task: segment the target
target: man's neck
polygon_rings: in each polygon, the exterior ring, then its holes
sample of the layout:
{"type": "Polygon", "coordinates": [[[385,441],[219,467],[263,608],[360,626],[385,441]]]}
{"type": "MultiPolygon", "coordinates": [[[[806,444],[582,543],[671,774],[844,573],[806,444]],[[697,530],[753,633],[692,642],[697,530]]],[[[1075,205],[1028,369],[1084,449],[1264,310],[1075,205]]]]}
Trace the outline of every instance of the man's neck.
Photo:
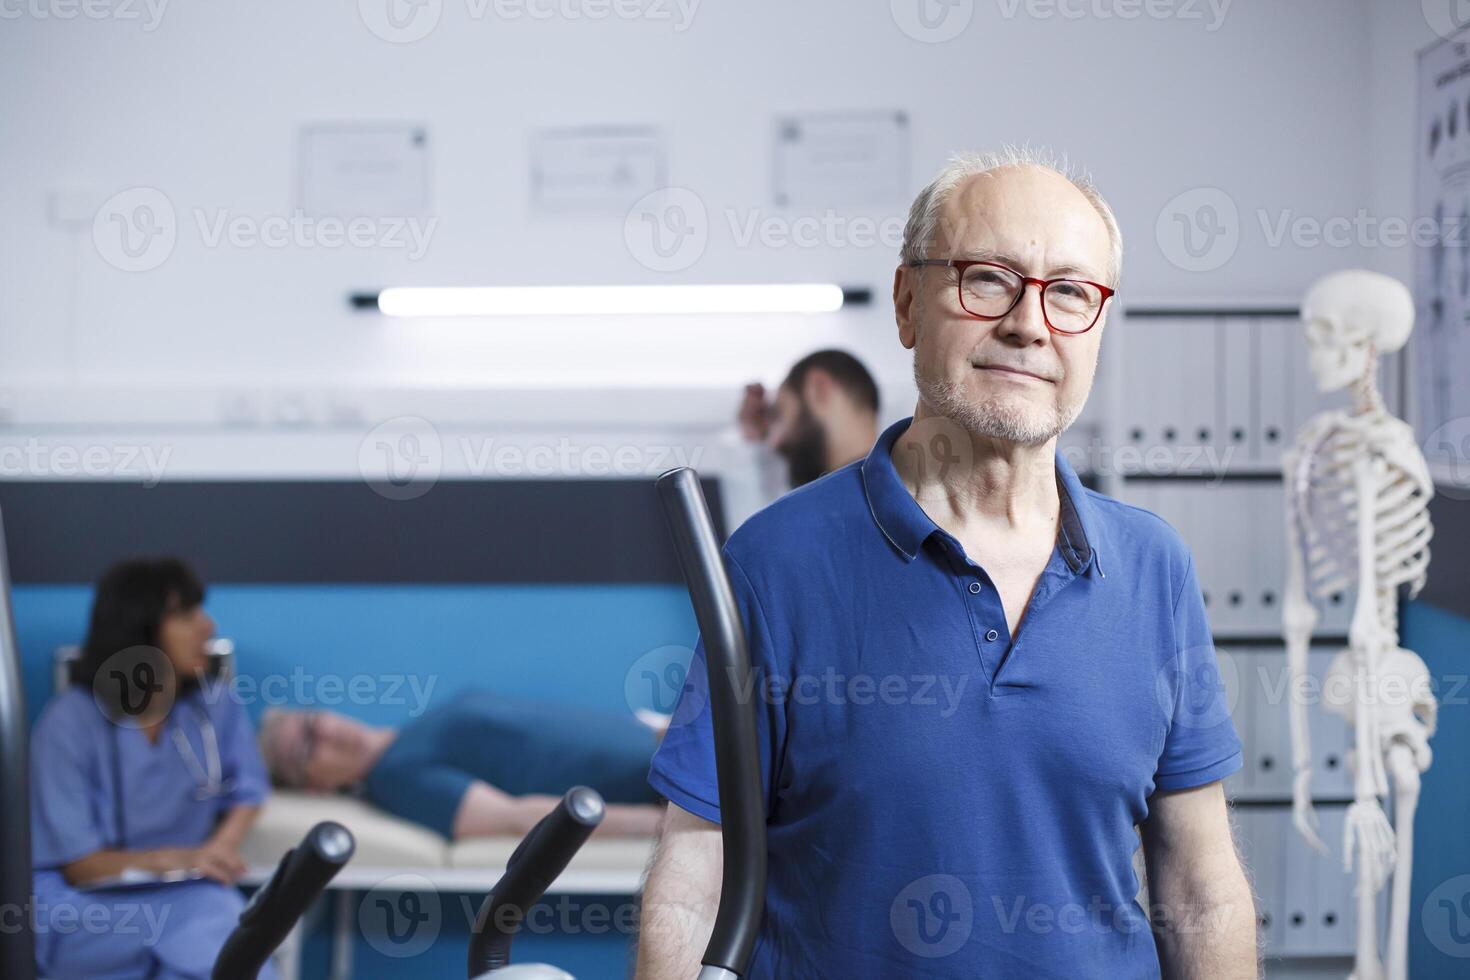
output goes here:
{"type": "Polygon", "coordinates": [[[899,437],[892,450],[894,464],[907,489],[935,523],[962,538],[968,530],[1024,534],[1056,526],[1061,507],[1055,468],[1055,438],[1039,445],[1024,445],[963,430],[954,422],[936,419],[920,405],[909,429],[899,437]],[[940,432],[954,433],[953,438],[968,438],[968,445],[940,450],[927,437],[940,432]],[[929,458],[938,450],[950,453],[943,461],[929,458]]]}
{"type": "Polygon", "coordinates": [[[827,444],[825,450],[825,473],[829,473],[857,460],[865,458],[877,440],[878,433],[876,416],[868,415],[864,418],[852,420],[851,424],[827,426],[827,444]]]}

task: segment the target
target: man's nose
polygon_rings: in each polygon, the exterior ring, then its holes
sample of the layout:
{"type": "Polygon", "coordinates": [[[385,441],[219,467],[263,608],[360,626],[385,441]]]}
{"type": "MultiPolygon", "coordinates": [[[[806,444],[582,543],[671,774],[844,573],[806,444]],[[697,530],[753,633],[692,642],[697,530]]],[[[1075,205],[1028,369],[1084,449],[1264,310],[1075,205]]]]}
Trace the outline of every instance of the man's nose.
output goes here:
{"type": "Polygon", "coordinates": [[[1046,324],[1042,305],[1041,288],[1033,283],[1025,283],[1022,287],[1022,293],[1016,305],[999,324],[1001,334],[1023,345],[1048,342],[1050,331],[1046,324]]]}

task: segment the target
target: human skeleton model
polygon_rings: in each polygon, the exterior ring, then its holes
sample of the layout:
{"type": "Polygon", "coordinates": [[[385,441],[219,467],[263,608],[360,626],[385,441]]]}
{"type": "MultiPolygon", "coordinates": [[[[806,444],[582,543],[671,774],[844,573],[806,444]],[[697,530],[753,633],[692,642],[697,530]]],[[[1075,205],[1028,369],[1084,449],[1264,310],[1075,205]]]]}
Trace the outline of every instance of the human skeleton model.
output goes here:
{"type": "Polygon", "coordinates": [[[1293,806],[1295,826],[1313,847],[1325,854],[1310,796],[1311,756],[1303,687],[1310,638],[1318,613],[1311,600],[1356,588],[1356,599],[1347,648],[1334,657],[1321,689],[1324,708],[1344,717],[1353,729],[1354,802],[1348,808],[1342,848],[1345,867],[1351,871],[1356,860],[1357,937],[1353,980],[1405,979],[1413,821],[1422,772],[1429,768],[1437,705],[1431,693],[1427,668],[1417,655],[1398,646],[1398,587],[1406,584],[1412,598],[1425,584],[1432,530],[1427,509],[1434,485],[1410,427],[1386,411],[1375,380],[1379,356],[1402,348],[1413,325],[1413,303],[1405,286],[1387,276],[1365,271],[1344,271],[1322,278],[1306,295],[1302,311],[1313,373],[1320,391],[1350,388],[1353,403],[1350,411],[1329,411],[1311,418],[1284,457],[1288,550],[1284,614],[1290,682],[1289,717],[1294,771],[1293,806]],[[1379,961],[1374,903],[1392,872],[1386,965],[1379,961]],[[1394,827],[1383,812],[1392,776],[1394,827]]]}

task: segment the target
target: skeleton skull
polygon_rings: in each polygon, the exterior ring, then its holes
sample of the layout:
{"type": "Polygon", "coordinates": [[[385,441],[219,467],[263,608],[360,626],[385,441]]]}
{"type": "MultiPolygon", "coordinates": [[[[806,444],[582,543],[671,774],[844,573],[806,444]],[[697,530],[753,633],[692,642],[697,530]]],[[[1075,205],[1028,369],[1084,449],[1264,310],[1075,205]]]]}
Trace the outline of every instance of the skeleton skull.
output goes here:
{"type": "Polygon", "coordinates": [[[1407,288],[1392,277],[1365,270],[1346,270],[1323,277],[1307,293],[1302,306],[1302,316],[1310,352],[1310,364],[1319,389],[1324,392],[1342,388],[1367,372],[1376,356],[1394,351],[1403,346],[1413,325],[1414,313],[1413,301],[1407,288]]]}

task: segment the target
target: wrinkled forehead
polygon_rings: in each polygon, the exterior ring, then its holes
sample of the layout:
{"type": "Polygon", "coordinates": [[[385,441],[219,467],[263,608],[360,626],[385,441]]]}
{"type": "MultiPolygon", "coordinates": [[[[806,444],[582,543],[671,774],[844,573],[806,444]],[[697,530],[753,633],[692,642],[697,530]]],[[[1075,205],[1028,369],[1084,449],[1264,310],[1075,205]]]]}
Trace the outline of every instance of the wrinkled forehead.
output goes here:
{"type": "Polygon", "coordinates": [[[947,198],[941,211],[937,255],[944,257],[994,259],[1016,265],[1019,270],[1033,276],[1072,275],[1106,283],[1111,275],[1112,248],[1106,225],[1100,213],[1080,190],[1063,176],[1045,168],[1029,167],[1006,167],[963,180],[947,198]]]}

